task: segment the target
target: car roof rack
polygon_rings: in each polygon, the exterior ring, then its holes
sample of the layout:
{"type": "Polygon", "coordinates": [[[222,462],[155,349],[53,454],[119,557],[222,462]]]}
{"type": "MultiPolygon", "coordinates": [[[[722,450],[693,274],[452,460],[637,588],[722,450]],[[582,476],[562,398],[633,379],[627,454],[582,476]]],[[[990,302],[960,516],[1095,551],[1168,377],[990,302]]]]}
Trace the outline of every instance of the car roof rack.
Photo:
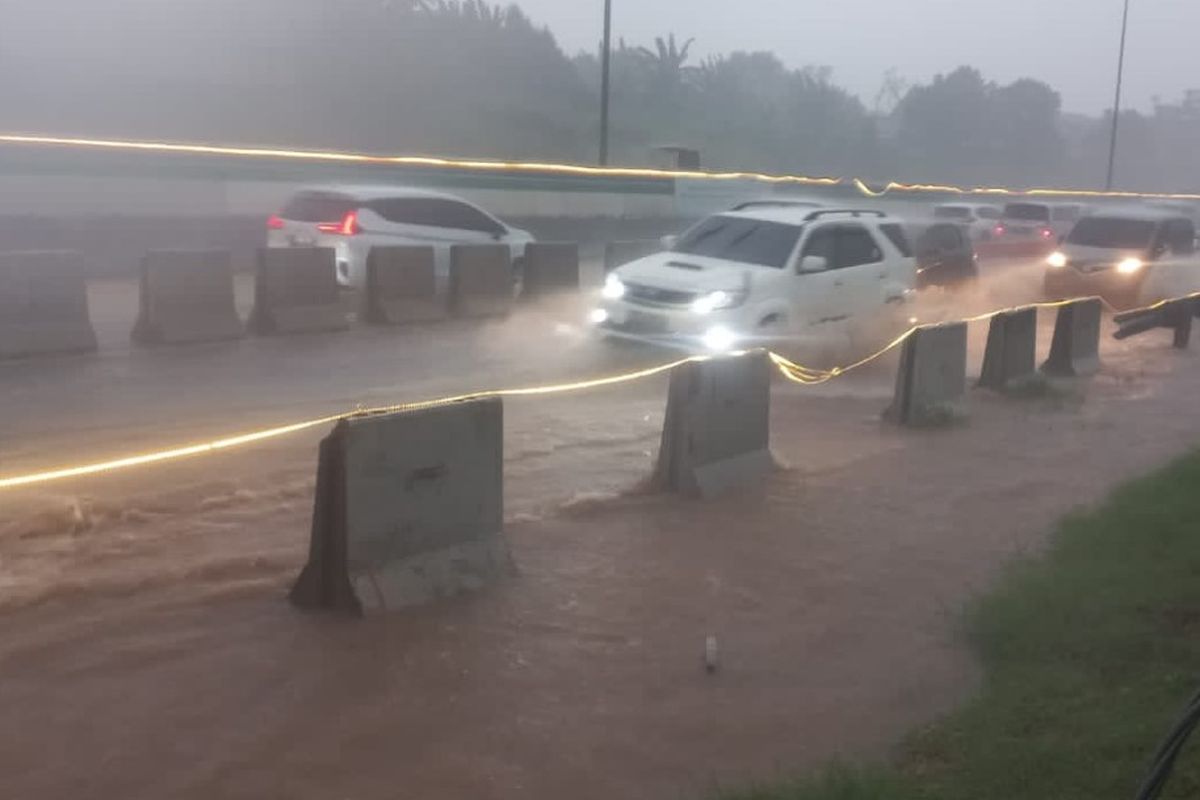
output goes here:
{"type": "Polygon", "coordinates": [[[814,201],[783,199],[762,199],[744,201],[732,207],[732,211],[748,210],[754,208],[816,208],[820,207],[820,203],[814,201]]]}
{"type": "Polygon", "coordinates": [[[846,214],[856,218],[867,215],[885,219],[888,215],[884,212],[871,209],[864,209],[842,208],[840,209],[821,209],[813,211],[805,216],[805,221],[814,221],[825,215],[840,214],[846,214]]]}

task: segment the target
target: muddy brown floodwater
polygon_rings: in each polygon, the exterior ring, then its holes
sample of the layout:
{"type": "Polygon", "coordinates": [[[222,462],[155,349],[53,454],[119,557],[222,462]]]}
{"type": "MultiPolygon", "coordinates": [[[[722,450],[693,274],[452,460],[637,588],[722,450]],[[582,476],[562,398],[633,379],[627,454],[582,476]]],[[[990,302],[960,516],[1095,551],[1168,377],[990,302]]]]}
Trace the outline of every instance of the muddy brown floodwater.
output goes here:
{"type": "MultiPolygon", "coordinates": [[[[520,574],[494,588],[432,607],[363,620],[299,613],[283,598],[306,553],[316,437],[308,435],[214,458],[6,495],[0,523],[0,796],[19,798],[583,798],[698,797],[713,786],[796,771],[834,755],[879,756],[906,730],[951,708],[974,687],[976,669],[956,634],[957,612],[1015,556],[1038,551],[1061,513],[1096,502],[1114,485],[1182,453],[1198,441],[1200,366],[1194,353],[1170,351],[1165,332],[1117,344],[1104,331],[1105,371],[1043,399],[1014,400],[973,392],[967,424],[938,431],[903,432],[880,424],[895,363],[887,360],[815,390],[779,384],[773,389],[772,446],[784,466],[761,485],[710,503],[631,492],[652,461],[665,393],[662,380],[571,398],[512,401],[506,404],[508,533],[520,574]],[[717,637],[721,667],[711,675],[704,670],[705,640],[717,637]]],[[[972,367],[977,371],[983,328],[972,332],[972,367]]]]}

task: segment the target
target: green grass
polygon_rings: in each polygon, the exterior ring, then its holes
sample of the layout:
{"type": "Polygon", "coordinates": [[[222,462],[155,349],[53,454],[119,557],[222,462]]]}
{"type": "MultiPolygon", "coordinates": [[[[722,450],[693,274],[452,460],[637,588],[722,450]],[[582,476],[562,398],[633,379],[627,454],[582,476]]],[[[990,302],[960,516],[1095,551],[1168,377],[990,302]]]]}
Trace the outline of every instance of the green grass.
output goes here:
{"type": "MultiPolygon", "coordinates": [[[[717,794],[721,800],[1087,800],[1132,797],[1145,772],[1148,759],[1200,683],[1200,456],[1199,452],[1119,490],[1097,512],[1072,516],[1062,523],[1046,555],[1014,564],[995,591],[971,606],[965,617],[966,635],[984,667],[984,682],[977,696],[951,716],[909,736],[891,765],[863,768],[835,765],[807,779],[717,794]]],[[[1200,733],[1184,750],[1164,798],[1200,798],[1200,733]]]]}

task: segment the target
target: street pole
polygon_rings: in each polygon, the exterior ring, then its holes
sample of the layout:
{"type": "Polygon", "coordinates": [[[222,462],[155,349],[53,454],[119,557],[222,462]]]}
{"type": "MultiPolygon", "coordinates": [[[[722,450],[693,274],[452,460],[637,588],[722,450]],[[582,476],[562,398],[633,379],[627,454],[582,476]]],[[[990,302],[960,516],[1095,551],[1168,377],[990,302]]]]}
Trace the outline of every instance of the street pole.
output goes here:
{"type": "Polygon", "coordinates": [[[1118,136],[1124,61],[1127,27],[1130,0],[1124,0],[1124,9],[1122,23],[1117,75],[1111,132],[1107,174],[1105,187],[1106,191],[1111,191],[1113,187],[1115,158],[1118,136]]]}
{"type": "Polygon", "coordinates": [[[599,164],[604,167],[608,162],[610,71],[611,33],[611,0],[604,0],[604,15],[602,56],[600,134],[599,157],[599,164]]]}

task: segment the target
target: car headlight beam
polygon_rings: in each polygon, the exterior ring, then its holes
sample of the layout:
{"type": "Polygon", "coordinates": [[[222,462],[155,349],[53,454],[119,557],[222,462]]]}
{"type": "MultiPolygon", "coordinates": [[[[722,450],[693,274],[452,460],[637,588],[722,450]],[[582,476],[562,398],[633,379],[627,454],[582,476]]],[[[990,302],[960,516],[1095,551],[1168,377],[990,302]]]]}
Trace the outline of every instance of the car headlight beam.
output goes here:
{"type": "Polygon", "coordinates": [[[1046,260],[1047,265],[1052,268],[1064,268],[1067,264],[1067,258],[1065,254],[1059,251],[1055,251],[1048,256],[1046,260]]]}
{"type": "Polygon", "coordinates": [[[606,277],[604,285],[601,293],[604,298],[610,300],[617,300],[622,298],[626,291],[625,284],[615,275],[610,274],[606,277]]]}
{"type": "Polygon", "coordinates": [[[1143,268],[1144,262],[1140,259],[1135,257],[1131,257],[1125,259],[1118,263],[1116,268],[1119,273],[1129,275],[1136,273],[1143,268]]]}
{"type": "Polygon", "coordinates": [[[702,295],[693,301],[690,309],[697,314],[707,314],[713,311],[737,306],[746,298],[743,293],[720,290],[716,290],[702,295]]]}

